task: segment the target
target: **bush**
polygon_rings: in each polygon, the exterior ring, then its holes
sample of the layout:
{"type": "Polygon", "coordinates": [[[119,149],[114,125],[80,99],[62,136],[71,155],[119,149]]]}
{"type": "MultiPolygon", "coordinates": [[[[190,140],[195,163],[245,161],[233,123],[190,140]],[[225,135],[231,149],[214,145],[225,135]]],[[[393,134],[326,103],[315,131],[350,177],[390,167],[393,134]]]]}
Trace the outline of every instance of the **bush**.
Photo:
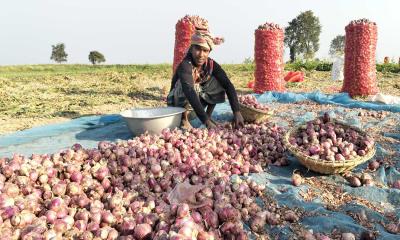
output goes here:
{"type": "Polygon", "coordinates": [[[316,68],[317,71],[331,71],[332,69],[332,65],[334,64],[327,62],[322,62],[318,64],[316,68]]]}
{"type": "Polygon", "coordinates": [[[301,61],[297,61],[293,63],[287,63],[285,66],[285,70],[298,71],[311,71],[315,70],[320,71],[330,71],[332,68],[332,63],[322,61],[318,61],[315,60],[311,61],[304,61],[306,62],[301,61]]]}
{"type": "MultiPolygon", "coordinates": [[[[286,63],[285,66],[285,70],[290,71],[314,71],[312,70],[321,71],[331,71],[332,69],[332,65],[334,65],[330,62],[313,60],[314,61],[305,61],[307,62],[298,61],[291,63],[286,63]]],[[[388,73],[400,73],[400,65],[398,64],[393,63],[390,63],[386,64],[377,64],[375,69],[379,72],[388,73]]]]}
{"type": "Polygon", "coordinates": [[[378,64],[377,63],[376,68],[378,72],[389,73],[387,72],[394,73],[400,73],[400,65],[398,64],[392,63],[389,63],[385,64],[378,64]]]}

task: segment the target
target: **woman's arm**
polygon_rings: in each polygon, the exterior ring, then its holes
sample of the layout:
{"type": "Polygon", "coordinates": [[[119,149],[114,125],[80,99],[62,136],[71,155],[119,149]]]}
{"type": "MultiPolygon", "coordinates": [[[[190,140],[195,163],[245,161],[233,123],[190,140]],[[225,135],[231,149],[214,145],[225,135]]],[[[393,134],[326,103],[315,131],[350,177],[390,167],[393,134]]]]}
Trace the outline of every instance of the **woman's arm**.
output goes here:
{"type": "Polygon", "coordinates": [[[192,66],[189,62],[185,62],[180,65],[180,66],[177,71],[178,77],[180,79],[183,91],[190,104],[196,113],[199,118],[202,122],[202,123],[206,123],[208,119],[208,117],[205,111],[195,90],[194,89],[194,82],[192,74],[192,66]]]}
{"type": "Polygon", "coordinates": [[[225,90],[228,97],[231,108],[233,112],[234,113],[239,112],[240,108],[239,107],[239,102],[238,100],[237,93],[232,83],[229,79],[226,73],[221,67],[219,64],[214,61],[214,65],[213,74],[225,90]]]}

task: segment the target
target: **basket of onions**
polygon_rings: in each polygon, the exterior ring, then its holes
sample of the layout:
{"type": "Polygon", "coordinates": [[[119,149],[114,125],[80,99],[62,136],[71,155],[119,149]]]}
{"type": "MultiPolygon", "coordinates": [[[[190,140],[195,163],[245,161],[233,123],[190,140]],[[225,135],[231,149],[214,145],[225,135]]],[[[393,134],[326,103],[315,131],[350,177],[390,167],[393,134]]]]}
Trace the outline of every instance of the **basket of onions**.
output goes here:
{"type": "Polygon", "coordinates": [[[239,96],[239,100],[240,110],[243,117],[246,122],[252,122],[259,123],[271,117],[273,113],[273,111],[269,109],[267,105],[266,104],[262,104],[258,102],[254,95],[249,94],[247,95],[243,95],[239,96]]]}
{"type": "Polygon", "coordinates": [[[316,119],[308,122],[304,125],[298,126],[293,128],[286,133],[284,140],[285,144],[290,152],[300,161],[300,163],[309,169],[322,174],[330,174],[341,173],[352,169],[358,165],[367,161],[373,157],[375,153],[375,143],[373,139],[360,129],[352,126],[349,126],[339,120],[331,119],[326,112],[322,117],[316,119]]]}

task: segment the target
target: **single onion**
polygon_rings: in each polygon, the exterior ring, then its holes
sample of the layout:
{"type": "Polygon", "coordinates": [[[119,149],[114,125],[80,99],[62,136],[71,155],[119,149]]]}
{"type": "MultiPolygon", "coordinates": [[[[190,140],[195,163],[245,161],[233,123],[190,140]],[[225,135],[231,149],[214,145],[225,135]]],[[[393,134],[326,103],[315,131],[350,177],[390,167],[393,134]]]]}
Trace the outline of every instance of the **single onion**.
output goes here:
{"type": "Polygon", "coordinates": [[[152,229],[150,225],[148,224],[138,224],[134,229],[134,237],[140,240],[145,239],[152,233],[152,229]]]}

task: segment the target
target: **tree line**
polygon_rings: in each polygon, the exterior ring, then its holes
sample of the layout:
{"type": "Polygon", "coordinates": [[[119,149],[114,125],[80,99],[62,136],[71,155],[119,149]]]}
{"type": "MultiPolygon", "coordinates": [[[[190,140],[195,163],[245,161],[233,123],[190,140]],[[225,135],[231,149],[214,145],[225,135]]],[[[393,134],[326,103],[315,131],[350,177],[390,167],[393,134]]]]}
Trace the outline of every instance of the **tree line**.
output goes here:
{"type": "MultiPolygon", "coordinates": [[[[65,44],[63,43],[59,43],[55,45],[52,45],[52,53],[50,59],[58,63],[67,62],[67,59],[68,55],[65,50],[65,44]]],[[[98,51],[91,51],[88,56],[89,61],[94,65],[97,64],[101,63],[106,61],[106,60],[103,54],[98,51]]]]}
{"type": "MultiPolygon", "coordinates": [[[[320,23],[319,18],[310,10],[308,11],[302,12],[296,17],[290,21],[285,29],[285,38],[284,40],[285,44],[289,49],[290,61],[293,62],[300,56],[307,60],[314,58],[315,54],[319,49],[319,38],[321,33],[322,27],[320,23]]],[[[343,55],[344,51],[345,35],[337,35],[331,42],[330,46],[329,55],[343,55]]]]}

